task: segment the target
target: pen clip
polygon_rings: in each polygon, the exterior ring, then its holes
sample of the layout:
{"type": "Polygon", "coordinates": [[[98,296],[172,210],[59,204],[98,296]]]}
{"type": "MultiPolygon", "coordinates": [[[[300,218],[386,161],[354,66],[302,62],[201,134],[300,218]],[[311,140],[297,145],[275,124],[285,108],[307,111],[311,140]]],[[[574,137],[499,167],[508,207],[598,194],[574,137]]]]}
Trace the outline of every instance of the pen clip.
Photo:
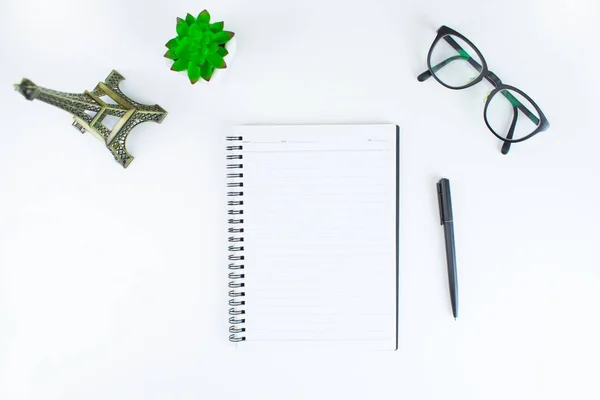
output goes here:
{"type": "Polygon", "coordinates": [[[443,210],[443,203],[441,182],[439,182],[435,185],[437,185],[437,189],[440,218],[440,224],[443,225],[445,220],[443,210]]]}

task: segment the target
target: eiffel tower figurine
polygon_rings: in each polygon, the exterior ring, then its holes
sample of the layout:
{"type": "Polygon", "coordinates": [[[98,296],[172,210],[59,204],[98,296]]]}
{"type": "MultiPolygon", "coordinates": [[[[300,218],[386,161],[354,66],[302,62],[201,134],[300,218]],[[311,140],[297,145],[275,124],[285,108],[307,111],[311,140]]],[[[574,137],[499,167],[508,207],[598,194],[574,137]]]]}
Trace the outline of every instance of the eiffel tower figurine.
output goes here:
{"type": "Polygon", "coordinates": [[[150,121],[161,123],[168,113],[158,105],[144,105],[136,102],[127,97],[119,88],[120,81],[126,79],[114,69],[104,82],[100,82],[92,92],[86,91],[82,94],[65,93],[43,88],[36,85],[28,79],[24,79],[14,88],[30,101],[36,99],[62,109],[72,114],[74,119],[73,126],[82,133],[88,131],[102,141],[111,152],[118,163],[127,168],[134,158],[126,149],[126,142],[128,135],[132,129],[142,122],[150,121]],[[108,115],[118,120],[111,130],[103,122],[108,115]]]}

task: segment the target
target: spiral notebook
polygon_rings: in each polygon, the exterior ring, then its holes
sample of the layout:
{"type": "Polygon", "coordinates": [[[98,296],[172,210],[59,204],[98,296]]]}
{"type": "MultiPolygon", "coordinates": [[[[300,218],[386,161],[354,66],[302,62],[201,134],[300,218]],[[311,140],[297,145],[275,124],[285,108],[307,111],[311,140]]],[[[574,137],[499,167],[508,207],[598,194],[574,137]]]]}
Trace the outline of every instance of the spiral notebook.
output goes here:
{"type": "Polygon", "coordinates": [[[264,344],[339,347],[379,350],[397,350],[398,325],[398,220],[399,128],[395,125],[332,125],[328,126],[241,126],[227,139],[228,238],[230,339],[241,347],[264,344]]]}

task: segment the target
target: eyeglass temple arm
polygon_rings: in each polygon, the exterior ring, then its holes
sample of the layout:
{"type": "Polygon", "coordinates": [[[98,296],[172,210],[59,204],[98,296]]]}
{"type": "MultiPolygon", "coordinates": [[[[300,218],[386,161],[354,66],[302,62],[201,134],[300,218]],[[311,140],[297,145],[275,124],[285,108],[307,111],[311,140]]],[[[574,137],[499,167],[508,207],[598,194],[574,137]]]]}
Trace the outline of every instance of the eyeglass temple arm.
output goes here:
{"type": "Polygon", "coordinates": [[[518,109],[522,111],[524,114],[526,116],[537,126],[540,122],[539,118],[534,114],[517,99],[508,91],[506,90],[502,90],[501,92],[508,100],[513,106],[513,107],[518,109]]]}
{"type": "MultiPolygon", "coordinates": [[[[460,60],[468,60],[468,56],[458,55],[449,58],[432,67],[432,69],[434,73],[453,61],[460,60]]],[[[420,74],[417,79],[421,82],[424,81],[432,76],[432,74],[430,70],[428,70],[420,74]]]]}
{"type": "MultiPolygon", "coordinates": [[[[444,36],[443,39],[460,54],[460,55],[451,57],[431,68],[435,72],[451,62],[457,60],[467,60],[477,71],[481,72],[483,67],[474,59],[450,36],[444,36]]],[[[540,122],[536,116],[507,90],[503,90],[502,93],[509,101],[512,105],[517,107],[537,126],[540,122]]],[[[495,74],[488,70],[489,74],[484,77],[495,87],[499,86],[502,82],[495,74]]],[[[422,82],[428,79],[432,76],[432,72],[429,69],[418,76],[418,81],[422,82]]]]}
{"type": "MultiPolygon", "coordinates": [[[[507,134],[507,139],[512,139],[514,135],[514,132],[516,127],[518,116],[518,108],[515,106],[513,106],[513,118],[507,134]]],[[[501,149],[501,153],[505,155],[509,152],[511,146],[511,142],[509,141],[504,141],[503,145],[501,149]]]]}

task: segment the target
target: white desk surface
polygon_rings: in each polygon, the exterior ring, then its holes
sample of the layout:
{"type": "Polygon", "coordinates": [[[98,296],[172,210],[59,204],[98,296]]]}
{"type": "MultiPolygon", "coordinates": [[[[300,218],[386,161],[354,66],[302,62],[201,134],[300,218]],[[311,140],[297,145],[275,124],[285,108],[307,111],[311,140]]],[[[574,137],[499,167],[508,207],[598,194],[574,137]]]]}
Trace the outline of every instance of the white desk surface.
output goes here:
{"type": "Polygon", "coordinates": [[[598,96],[600,92],[600,3],[595,0],[573,0],[484,2],[477,0],[432,1],[226,0],[115,1],[19,0],[0,4],[0,67],[2,118],[0,147],[0,398],[8,400],[157,399],[484,399],[599,398],[600,350],[600,210],[598,96]],[[327,354],[242,352],[227,341],[227,320],[223,137],[238,123],[359,123],[398,123],[401,127],[401,255],[400,348],[397,352],[327,354]],[[476,42],[494,73],[533,96],[551,121],[551,129],[501,155],[499,142],[485,127],[481,113],[488,84],[460,92],[447,90],[433,80],[420,84],[415,77],[426,68],[426,55],[437,28],[446,23],[476,42]],[[170,112],[162,125],[143,124],[132,132],[127,147],[137,159],[124,171],[94,137],[75,132],[69,114],[39,102],[29,103],[10,88],[24,76],[45,87],[74,92],[91,89],[114,68],[125,75],[124,91],[142,103],[157,103],[170,112]],[[174,34],[176,17],[207,8],[237,34],[237,55],[220,83],[193,86],[165,66],[164,45],[174,34]],[[442,176],[452,179],[460,287],[460,317],[451,318],[442,233],[434,183],[442,176]]]}

